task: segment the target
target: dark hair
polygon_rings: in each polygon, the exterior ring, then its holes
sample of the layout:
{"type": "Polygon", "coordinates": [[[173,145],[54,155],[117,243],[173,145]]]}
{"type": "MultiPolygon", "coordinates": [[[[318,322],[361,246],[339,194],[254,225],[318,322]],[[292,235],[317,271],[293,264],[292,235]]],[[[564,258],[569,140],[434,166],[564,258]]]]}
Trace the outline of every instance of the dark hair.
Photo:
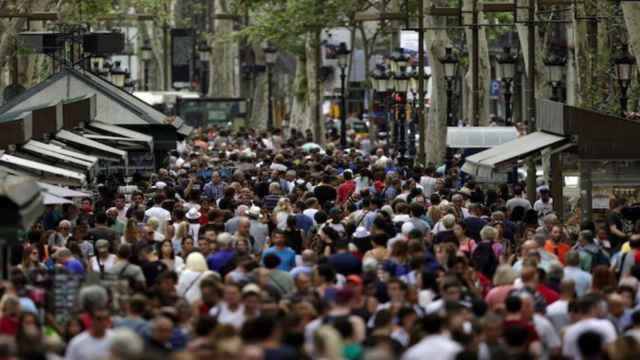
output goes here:
{"type": "Polygon", "coordinates": [[[505,307],[508,313],[516,313],[520,311],[522,307],[522,300],[516,295],[510,295],[506,298],[505,303],[505,307]]]}
{"type": "Polygon", "coordinates": [[[214,331],[218,324],[217,318],[207,315],[202,316],[198,316],[194,324],[194,329],[195,335],[201,337],[210,335],[214,331]]]}
{"type": "Polygon", "coordinates": [[[578,348],[582,357],[586,359],[593,358],[602,353],[603,347],[603,339],[602,335],[595,331],[590,330],[583,333],[578,337],[577,342],[578,348]]]}
{"type": "Polygon", "coordinates": [[[322,277],[328,282],[331,283],[335,282],[336,274],[335,270],[333,269],[331,265],[330,265],[326,263],[318,265],[317,270],[318,274],[322,277]]]}
{"type": "Polygon", "coordinates": [[[166,239],[157,245],[157,253],[159,257],[159,259],[163,259],[162,247],[165,243],[169,243],[171,250],[170,258],[171,260],[175,259],[175,253],[172,242],[171,240],[166,239]]]}
{"type": "Polygon", "coordinates": [[[274,269],[278,267],[280,265],[281,261],[279,257],[275,254],[271,253],[270,254],[266,254],[263,259],[264,266],[268,269],[274,269]]]}
{"type": "Polygon", "coordinates": [[[124,259],[128,259],[131,255],[131,246],[128,244],[121,244],[119,248],[118,249],[117,256],[120,258],[124,259]]]}
{"type": "Polygon", "coordinates": [[[95,223],[100,224],[106,224],[108,218],[105,212],[98,212],[95,216],[95,223]]]}
{"type": "Polygon", "coordinates": [[[428,314],[422,318],[422,322],[421,320],[423,330],[429,335],[437,334],[441,331],[443,323],[443,319],[436,313],[431,313],[433,314],[428,314]]]}
{"type": "Polygon", "coordinates": [[[271,334],[275,332],[277,325],[276,319],[274,317],[263,315],[261,315],[256,318],[246,321],[243,325],[241,331],[241,336],[242,340],[246,343],[253,343],[260,342],[267,339],[271,334]]]}

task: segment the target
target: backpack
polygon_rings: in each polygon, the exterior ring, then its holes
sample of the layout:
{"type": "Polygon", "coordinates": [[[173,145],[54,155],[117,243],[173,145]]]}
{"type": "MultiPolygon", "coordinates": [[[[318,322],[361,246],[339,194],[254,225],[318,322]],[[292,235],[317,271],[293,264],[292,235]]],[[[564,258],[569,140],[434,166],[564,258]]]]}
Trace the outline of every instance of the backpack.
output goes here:
{"type": "Polygon", "coordinates": [[[590,271],[597,266],[599,266],[603,265],[607,267],[611,266],[610,265],[610,260],[608,256],[601,250],[603,249],[597,249],[599,250],[595,253],[591,251],[587,250],[585,250],[586,253],[590,255],[591,259],[590,260],[590,264],[589,269],[584,269],[582,270],[589,271],[590,271]]]}

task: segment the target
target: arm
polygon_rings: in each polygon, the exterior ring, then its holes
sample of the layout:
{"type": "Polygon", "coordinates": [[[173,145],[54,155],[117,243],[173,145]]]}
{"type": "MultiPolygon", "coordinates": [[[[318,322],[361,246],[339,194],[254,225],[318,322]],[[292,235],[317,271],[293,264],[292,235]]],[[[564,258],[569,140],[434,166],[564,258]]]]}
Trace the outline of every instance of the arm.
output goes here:
{"type": "Polygon", "coordinates": [[[626,234],[620,230],[619,230],[615,224],[611,225],[609,225],[609,229],[611,233],[612,233],[618,237],[622,238],[626,238],[626,234]]]}

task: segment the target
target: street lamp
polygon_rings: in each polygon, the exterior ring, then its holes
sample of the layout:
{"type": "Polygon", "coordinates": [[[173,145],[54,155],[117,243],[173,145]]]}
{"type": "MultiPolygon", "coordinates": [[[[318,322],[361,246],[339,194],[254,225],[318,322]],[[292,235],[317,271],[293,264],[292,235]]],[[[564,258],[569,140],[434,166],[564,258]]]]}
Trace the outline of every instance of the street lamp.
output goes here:
{"type": "Polygon", "coordinates": [[[197,48],[198,56],[201,63],[200,71],[201,91],[203,94],[207,92],[205,88],[205,73],[207,75],[210,58],[212,48],[208,44],[206,40],[199,41],[197,48]]]}
{"type": "Polygon", "coordinates": [[[391,55],[391,66],[393,73],[394,87],[396,92],[395,96],[396,106],[396,122],[397,126],[396,139],[398,142],[398,147],[400,158],[400,164],[404,164],[406,148],[406,116],[405,107],[406,93],[408,92],[411,79],[410,75],[407,71],[407,67],[409,60],[409,55],[405,53],[404,49],[398,47],[391,55]]]}
{"type": "Polygon", "coordinates": [[[562,83],[563,71],[564,67],[566,64],[567,59],[556,54],[552,53],[544,60],[545,70],[545,75],[547,83],[551,85],[552,89],[552,93],[551,100],[556,101],[562,101],[561,94],[558,93],[562,83]]]}
{"type": "Polygon", "coordinates": [[[268,91],[268,115],[267,128],[269,131],[273,130],[274,123],[273,114],[272,84],[272,68],[276,61],[277,55],[277,49],[270,44],[269,42],[265,42],[262,47],[263,52],[265,56],[265,61],[267,65],[267,73],[268,77],[267,81],[268,91]]]}
{"type": "Polygon", "coordinates": [[[125,86],[126,79],[127,75],[127,71],[126,71],[121,67],[121,63],[120,61],[116,61],[114,67],[112,67],[110,71],[111,79],[111,80],[115,86],[122,88],[125,86]]]}
{"type": "Polygon", "coordinates": [[[390,96],[388,96],[387,92],[393,89],[393,82],[387,69],[384,63],[380,63],[376,65],[376,69],[373,70],[371,74],[371,79],[372,85],[375,91],[381,95],[383,99],[383,108],[385,116],[384,123],[385,132],[388,134],[389,117],[389,111],[390,103],[389,105],[390,96]]]}
{"type": "Polygon", "coordinates": [[[442,64],[443,64],[444,70],[445,79],[447,83],[447,122],[448,126],[455,126],[453,119],[452,101],[453,93],[453,87],[459,61],[457,57],[453,52],[452,48],[450,46],[445,49],[445,55],[439,59],[442,64]]]}
{"type": "MultiPolygon", "coordinates": [[[[411,78],[409,86],[409,90],[412,94],[413,99],[412,108],[412,118],[409,127],[409,132],[411,136],[409,138],[409,154],[414,157],[417,153],[416,142],[416,128],[418,124],[418,100],[420,85],[420,76],[418,68],[415,65],[413,71],[411,74],[411,78]]],[[[427,89],[428,87],[429,80],[431,76],[425,72],[422,79],[423,89],[427,89]]]]}
{"type": "Polygon", "coordinates": [[[341,89],[341,109],[340,113],[341,117],[340,142],[341,147],[343,150],[347,148],[346,133],[346,113],[347,109],[346,100],[346,70],[348,65],[349,57],[351,52],[348,48],[345,42],[341,42],[336,50],[337,62],[340,69],[341,89]]]}
{"type": "Polygon", "coordinates": [[[515,74],[515,69],[518,58],[518,55],[511,52],[511,48],[507,46],[503,48],[503,54],[497,58],[497,63],[498,62],[501,74],[502,85],[504,89],[505,105],[505,121],[507,125],[510,125],[512,121],[511,98],[512,94],[511,87],[515,74]]]}
{"type": "Polygon", "coordinates": [[[635,69],[635,58],[630,55],[628,51],[628,45],[623,43],[621,52],[614,60],[617,78],[621,91],[620,104],[622,117],[625,117],[625,113],[627,112],[627,91],[632,79],[635,69]]]}
{"type": "Polygon", "coordinates": [[[140,49],[142,59],[144,68],[144,87],[145,91],[149,91],[149,64],[152,58],[152,48],[148,39],[143,41],[144,42],[140,49]]]}

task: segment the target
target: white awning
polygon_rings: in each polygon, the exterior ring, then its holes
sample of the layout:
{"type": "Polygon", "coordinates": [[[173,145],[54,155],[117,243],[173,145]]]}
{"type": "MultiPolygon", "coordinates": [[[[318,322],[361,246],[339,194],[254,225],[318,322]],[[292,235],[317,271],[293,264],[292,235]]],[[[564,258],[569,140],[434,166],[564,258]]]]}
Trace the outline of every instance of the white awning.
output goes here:
{"type": "Polygon", "coordinates": [[[80,198],[91,197],[92,194],[80,191],[73,190],[68,188],[49,184],[42,182],[38,182],[38,186],[46,192],[55,196],[65,198],[80,198]]]}
{"type": "Polygon", "coordinates": [[[480,179],[492,179],[497,171],[499,167],[506,165],[519,158],[524,157],[532,153],[542,149],[567,140],[567,138],[542,132],[536,132],[470,156],[466,158],[462,170],[463,171],[480,179]]]}
{"type": "Polygon", "coordinates": [[[127,152],[104,144],[94,140],[89,139],[75,133],[65,130],[61,130],[56,134],[56,138],[61,140],[70,142],[79,145],[92,148],[100,151],[104,153],[108,153],[123,158],[125,161],[127,158],[127,152]]]}
{"type": "Polygon", "coordinates": [[[140,142],[147,143],[149,142],[143,139],[138,139],[125,137],[113,136],[106,135],[90,134],[84,134],[83,137],[90,139],[96,140],[100,140],[113,141],[120,142],[138,143],[140,142]]]}
{"type": "Polygon", "coordinates": [[[34,161],[25,159],[4,153],[0,154],[0,162],[8,166],[13,166],[24,169],[32,173],[42,173],[75,180],[80,184],[84,184],[86,181],[85,175],[69,170],[60,168],[34,161]]]}
{"type": "Polygon", "coordinates": [[[508,142],[514,140],[518,137],[518,130],[514,127],[447,127],[447,146],[450,148],[491,148],[508,142]]]}
{"type": "Polygon", "coordinates": [[[34,146],[37,146],[45,150],[57,153],[91,163],[96,163],[99,159],[96,157],[82,153],[63,148],[63,147],[50,143],[49,144],[40,142],[35,140],[30,140],[29,143],[34,146]]]}
{"type": "Polygon", "coordinates": [[[44,205],[52,205],[69,204],[73,203],[73,202],[67,199],[53,195],[49,193],[45,192],[42,193],[43,201],[44,205]]]}
{"type": "Polygon", "coordinates": [[[55,160],[70,164],[70,165],[80,167],[89,170],[95,165],[95,162],[89,162],[48,150],[44,148],[38,146],[30,142],[29,142],[21,146],[21,150],[27,151],[27,152],[35,154],[37,156],[55,160]]]}
{"type": "Polygon", "coordinates": [[[108,133],[117,135],[118,136],[136,140],[137,141],[144,141],[149,143],[153,143],[153,137],[139,132],[135,131],[119,126],[108,124],[101,122],[97,121],[93,121],[88,124],[88,126],[97,129],[101,130],[108,133]]]}

